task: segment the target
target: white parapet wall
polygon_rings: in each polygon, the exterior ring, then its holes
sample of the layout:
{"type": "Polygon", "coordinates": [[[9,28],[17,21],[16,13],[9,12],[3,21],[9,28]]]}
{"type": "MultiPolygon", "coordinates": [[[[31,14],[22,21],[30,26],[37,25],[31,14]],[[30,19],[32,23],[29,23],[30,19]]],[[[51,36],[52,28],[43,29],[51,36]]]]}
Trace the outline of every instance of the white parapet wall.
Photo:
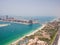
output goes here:
{"type": "Polygon", "coordinates": [[[58,44],[59,45],[60,45],[60,37],[59,35],[58,44]]]}

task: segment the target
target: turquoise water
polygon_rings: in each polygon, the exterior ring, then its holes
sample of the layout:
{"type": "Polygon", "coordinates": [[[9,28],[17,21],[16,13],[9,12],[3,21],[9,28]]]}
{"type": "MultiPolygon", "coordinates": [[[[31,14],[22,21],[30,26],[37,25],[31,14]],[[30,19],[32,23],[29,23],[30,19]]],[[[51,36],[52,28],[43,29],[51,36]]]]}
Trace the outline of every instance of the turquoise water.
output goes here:
{"type": "MultiPolygon", "coordinates": [[[[37,24],[29,25],[19,24],[6,22],[1,22],[0,20],[0,24],[10,24],[10,25],[2,27],[0,27],[0,45],[4,45],[8,43],[18,39],[19,38],[32,31],[35,31],[39,26],[40,28],[41,24],[37,24]]],[[[52,20],[53,19],[55,18],[45,17],[39,17],[37,18],[41,21],[39,22],[47,22],[52,20]]]]}
{"type": "MultiPolygon", "coordinates": [[[[5,27],[0,27],[0,45],[4,45],[5,43],[9,42],[13,39],[14,40],[16,38],[24,36],[24,34],[28,33],[29,32],[34,30],[40,26],[42,26],[38,24],[30,25],[19,24],[13,23],[8,23],[6,24],[11,24],[5,27]]],[[[4,24],[7,22],[0,22],[1,25],[1,23],[4,24]]]]}

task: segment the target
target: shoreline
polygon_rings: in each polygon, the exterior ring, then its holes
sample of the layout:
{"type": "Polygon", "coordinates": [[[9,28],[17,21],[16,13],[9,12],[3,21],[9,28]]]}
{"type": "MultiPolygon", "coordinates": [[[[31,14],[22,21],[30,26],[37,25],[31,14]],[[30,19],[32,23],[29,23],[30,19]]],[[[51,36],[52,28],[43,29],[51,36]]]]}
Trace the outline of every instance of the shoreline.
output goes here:
{"type": "Polygon", "coordinates": [[[29,36],[34,34],[36,32],[42,29],[47,25],[45,24],[43,25],[34,31],[29,33],[30,34],[27,34],[19,39],[15,41],[8,45],[16,45],[16,43],[23,39],[25,36],[29,36]]]}

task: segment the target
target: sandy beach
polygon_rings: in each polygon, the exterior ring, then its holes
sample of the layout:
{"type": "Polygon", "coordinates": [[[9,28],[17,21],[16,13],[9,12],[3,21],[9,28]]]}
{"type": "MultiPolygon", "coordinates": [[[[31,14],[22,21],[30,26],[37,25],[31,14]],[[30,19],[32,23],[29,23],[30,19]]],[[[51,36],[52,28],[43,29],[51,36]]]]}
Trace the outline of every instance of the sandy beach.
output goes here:
{"type": "Polygon", "coordinates": [[[34,34],[36,32],[42,29],[47,25],[45,24],[43,25],[37,29],[35,30],[37,31],[32,32],[28,34],[27,34],[19,39],[15,41],[8,45],[16,45],[16,43],[23,39],[25,36],[29,36],[34,34]]]}

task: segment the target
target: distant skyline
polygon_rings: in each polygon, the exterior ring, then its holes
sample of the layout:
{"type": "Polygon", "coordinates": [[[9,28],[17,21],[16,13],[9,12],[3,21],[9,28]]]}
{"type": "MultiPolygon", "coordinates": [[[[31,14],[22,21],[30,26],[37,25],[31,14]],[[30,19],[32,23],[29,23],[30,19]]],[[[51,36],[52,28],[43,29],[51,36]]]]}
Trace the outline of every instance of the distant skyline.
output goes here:
{"type": "Polygon", "coordinates": [[[22,16],[59,16],[60,14],[60,0],[0,0],[0,15],[9,15],[22,16]]]}

